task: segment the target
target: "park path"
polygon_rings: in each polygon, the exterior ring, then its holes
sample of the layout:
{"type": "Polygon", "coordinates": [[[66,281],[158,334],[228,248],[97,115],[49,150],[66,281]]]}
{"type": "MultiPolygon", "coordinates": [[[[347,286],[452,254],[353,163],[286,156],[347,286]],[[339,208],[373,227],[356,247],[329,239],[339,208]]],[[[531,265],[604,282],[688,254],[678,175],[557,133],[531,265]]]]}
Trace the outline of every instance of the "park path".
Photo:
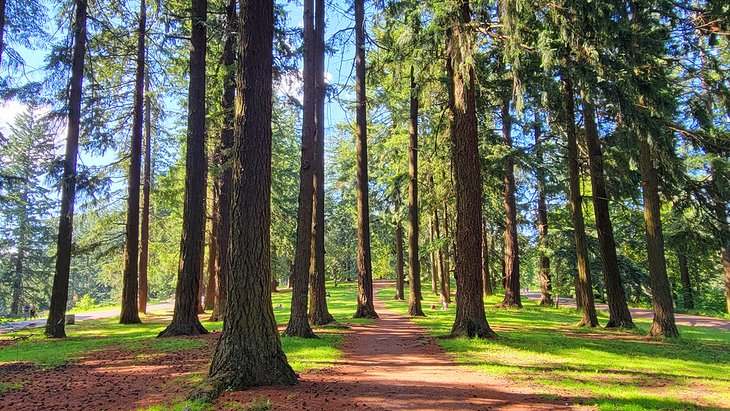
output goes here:
{"type": "MultiPolygon", "coordinates": [[[[511,382],[471,370],[459,364],[442,350],[424,327],[417,325],[407,317],[389,309],[376,298],[375,306],[380,318],[367,325],[352,325],[343,345],[343,358],[335,363],[335,367],[318,372],[304,373],[297,386],[284,388],[264,388],[248,391],[227,393],[220,401],[237,400],[241,401],[263,395],[269,397],[275,410],[344,410],[361,409],[394,410],[538,410],[575,409],[570,399],[548,399],[536,392],[537,388],[511,382]]],[[[387,284],[375,283],[375,292],[387,284]]]]}
{"type": "MultiPolygon", "coordinates": [[[[675,313],[675,320],[677,325],[704,327],[730,331],[730,320],[721,318],[693,315],[687,314],[675,313]]],[[[629,307],[633,319],[645,319],[652,320],[654,313],[649,309],[629,307]]],[[[575,308],[576,304],[574,299],[561,297],[560,300],[560,305],[575,308]]],[[[533,300],[540,300],[540,292],[528,292],[521,295],[533,300]]],[[[608,306],[605,304],[596,304],[597,309],[608,312],[608,306]]]]}
{"type": "MultiPolygon", "coordinates": [[[[38,318],[28,320],[9,322],[0,324],[0,334],[6,333],[23,329],[29,329],[43,327],[45,326],[47,318],[38,318]]],[[[75,314],[75,320],[78,322],[95,319],[101,319],[117,317],[120,313],[120,308],[115,308],[113,309],[87,312],[75,314]]],[[[162,303],[150,305],[147,308],[148,312],[156,311],[169,310],[174,309],[174,300],[162,303]]]]}

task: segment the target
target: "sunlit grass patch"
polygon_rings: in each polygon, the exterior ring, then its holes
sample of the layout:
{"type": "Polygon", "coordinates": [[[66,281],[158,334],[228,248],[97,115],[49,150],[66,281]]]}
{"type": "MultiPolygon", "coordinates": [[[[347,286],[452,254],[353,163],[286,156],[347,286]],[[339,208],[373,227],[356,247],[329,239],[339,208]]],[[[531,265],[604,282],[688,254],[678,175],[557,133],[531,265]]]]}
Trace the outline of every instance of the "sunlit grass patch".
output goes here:
{"type": "MultiPolygon", "coordinates": [[[[700,409],[726,407],[730,399],[730,332],[698,327],[680,327],[682,338],[665,341],[653,340],[645,336],[651,321],[637,319],[638,330],[628,331],[582,328],[574,327],[580,319],[578,310],[538,306],[534,301],[523,299],[524,309],[495,309],[502,296],[490,296],[485,303],[486,316],[491,326],[500,336],[495,340],[437,338],[439,345],[459,363],[486,373],[537,386],[546,393],[603,409],[638,410],[663,408],[676,409],[700,409]]],[[[448,336],[454,319],[455,306],[451,305],[448,310],[442,311],[437,297],[424,288],[426,318],[414,318],[415,322],[428,328],[435,337],[448,336]],[[439,309],[430,310],[433,304],[439,309]]],[[[390,300],[392,289],[385,289],[379,296],[390,308],[406,313],[407,303],[390,300]]],[[[599,321],[606,322],[606,313],[600,312],[599,321]]]]}

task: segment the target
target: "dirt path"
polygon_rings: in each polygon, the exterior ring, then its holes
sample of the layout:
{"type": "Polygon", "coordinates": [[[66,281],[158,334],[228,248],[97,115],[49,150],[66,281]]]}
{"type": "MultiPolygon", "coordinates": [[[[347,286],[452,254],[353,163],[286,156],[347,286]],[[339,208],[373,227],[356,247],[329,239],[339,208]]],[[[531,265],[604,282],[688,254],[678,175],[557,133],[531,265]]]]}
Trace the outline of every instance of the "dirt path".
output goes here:
{"type": "MultiPolygon", "coordinates": [[[[677,325],[690,326],[694,326],[712,328],[730,331],[730,320],[721,318],[675,313],[675,320],[677,325]]],[[[645,319],[652,320],[654,314],[652,310],[640,308],[629,308],[633,319],[645,319]]],[[[576,308],[575,299],[560,297],[560,306],[576,308]]],[[[527,292],[522,295],[532,300],[540,300],[540,294],[536,292],[527,292]]],[[[609,307],[605,304],[596,304],[596,308],[607,312],[609,307]]]]}
{"type": "Polygon", "coordinates": [[[393,410],[431,410],[546,409],[569,409],[566,401],[547,400],[527,387],[472,371],[457,364],[448,357],[424,328],[416,325],[406,317],[387,309],[377,298],[375,306],[381,318],[370,325],[354,325],[343,347],[343,357],[334,368],[318,373],[302,374],[301,383],[296,387],[260,389],[226,394],[220,401],[220,405],[232,400],[247,403],[253,398],[269,397],[277,410],[350,410],[355,408],[393,410]]]}

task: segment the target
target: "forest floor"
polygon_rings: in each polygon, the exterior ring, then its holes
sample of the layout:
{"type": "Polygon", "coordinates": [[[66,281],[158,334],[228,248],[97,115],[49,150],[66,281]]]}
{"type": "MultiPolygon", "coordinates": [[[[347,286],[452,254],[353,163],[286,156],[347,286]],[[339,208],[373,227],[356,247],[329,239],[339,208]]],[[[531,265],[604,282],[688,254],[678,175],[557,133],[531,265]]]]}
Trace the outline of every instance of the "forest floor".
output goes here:
{"type": "MultiPolygon", "coordinates": [[[[160,339],[153,338],[170,318],[170,311],[154,312],[144,318],[145,323],[133,326],[116,324],[116,319],[92,320],[69,328],[68,340],[45,340],[40,330],[27,330],[0,336],[0,409],[25,410],[45,409],[140,410],[308,410],[395,409],[441,410],[532,409],[586,408],[591,409],[723,409],[730,401],[730,332],[696,327],[680,327],[683,338],[663,343],[646,338],[643,320],[638,320],[639,332],[576,329],[578,315],[575,310],[538,307],[527,299],[523,310],[494,309],[492,300],[487,300],[487,317],[500,338],[490,341],[445,338],[453,321],[454,305],[447,310],[429,310],[436,300],[424,289],[426,318],[413,320],[404,315],[408,302],[392,300],[393,290],[388,283],[376,283],[378,320],[353,320],[355,287],[350,284],[331,287],[330,309],[342,327],[314,329],[321,338],[314,340],[282,337],[282,344],[290,362],[301,377],[298,386],[228,392],[212,405],[184,401],[186,394],[205,377],[222,323],[202,322],[213,333],[200,337],[160,339]]],[[[273,298],[278,323],[287,322],[290,292],[274,293],[273,298]]]]}

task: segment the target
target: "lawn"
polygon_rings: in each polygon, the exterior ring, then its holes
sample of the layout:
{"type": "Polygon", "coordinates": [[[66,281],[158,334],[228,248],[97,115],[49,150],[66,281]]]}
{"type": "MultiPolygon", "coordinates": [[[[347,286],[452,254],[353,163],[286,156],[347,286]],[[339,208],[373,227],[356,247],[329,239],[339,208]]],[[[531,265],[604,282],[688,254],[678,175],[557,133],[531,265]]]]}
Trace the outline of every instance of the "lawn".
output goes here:
{"type": "MultiPolygon", "coordinates": [[[[0,335],[0,364],[10,362],[27,362],[46,368],[52,368],[71,362],[96,350],[101,350],[113,347],[120,350],[134,350],[142,347],[153,352],[161,352],[192,349],[202,346],[205,341],[187,338],[155,339],[156,335],[163,330],[171,315],[171,311],[159,311],[142,315],[143,324],[129,325],[118,324],[118,318],[82,321],[77,324],[66,328],[68,338],[59,340],[47,339],[40,328],[0,335]],[[10,339],[16,343],[7,344],[10,339]]],[[[342,354],[338,347],[342,341],[341,330],[332,326],[314,330],[319,333],[320,338],[315,340],[286,337],[282,337],[282,344],[291,365],[297,371],[301,371],[331,366],[342,354]]],[[[360,319],[356,320],[351,318],[355,310],[356,293],[354,284],[340,284],[336,287],[329,283],[328,290],[332,296],[328,299],[330,311],[340,324],[369,321],[360,319]]],[[[271,294],[276,318],[279,325],[288,322],[291,293],[287,291],[271,294]]],[[[222,322],[201,321],[208,331],[221,330],[222,322]]]]}
{"type": "MultiPolygon", "coordinates": [[[[425,288],[423,305],[427,317],[413,320],[428,328],[432,335],[439,337],[438,343],[460,363],[488,374],[503,377],[537,387],[555,397],[568,398],[571,402],[592,405],[605,410],[686,409],[716,409],[730,405],[730,333],[721,330],[680,326],[681,338],[669,341],[655,341],[646,337],[650,321],[636,320],[638,330],[634,332],[576,328],[581,315],[574,309],[540,307],[533,301],[523,299],[523,309],[494,309],[502,296],[491,296],[485,301],[487,320],[500,337],[494,341],[463,338],[446,338],[453,323],[455,304],[447,310],[430,310],[432,304],[440,307],[437,297],[425,288]]],[[[392,301],[393,289],[382,289],[379,295],[388,307],[405,314],[408,302],[392,301]]],[[[601,312],[599,319],[604,325],[608,314],[601,312]]]]}

